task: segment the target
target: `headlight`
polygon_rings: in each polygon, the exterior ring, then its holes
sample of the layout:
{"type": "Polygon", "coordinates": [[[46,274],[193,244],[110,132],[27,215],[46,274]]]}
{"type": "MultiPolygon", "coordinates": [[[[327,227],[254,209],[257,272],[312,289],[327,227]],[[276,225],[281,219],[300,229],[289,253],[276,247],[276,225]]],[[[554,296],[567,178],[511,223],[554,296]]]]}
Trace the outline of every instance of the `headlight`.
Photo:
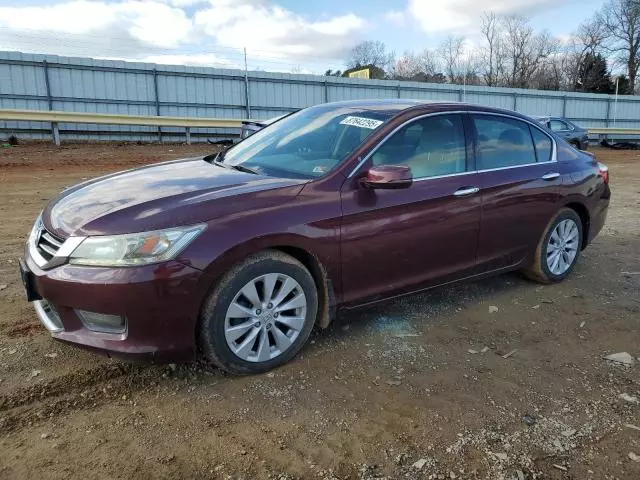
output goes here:
{"type": "Polygon", "coordinates": [[[99,266],[129,266],[144,265],[169,260],[175,257],[205,229],[207,225],[194,225],[196,226],[181,227],[149,232],[109,236],[96,236],[87,238],[69,255],[69,263],[78,265],[99,266]]]}

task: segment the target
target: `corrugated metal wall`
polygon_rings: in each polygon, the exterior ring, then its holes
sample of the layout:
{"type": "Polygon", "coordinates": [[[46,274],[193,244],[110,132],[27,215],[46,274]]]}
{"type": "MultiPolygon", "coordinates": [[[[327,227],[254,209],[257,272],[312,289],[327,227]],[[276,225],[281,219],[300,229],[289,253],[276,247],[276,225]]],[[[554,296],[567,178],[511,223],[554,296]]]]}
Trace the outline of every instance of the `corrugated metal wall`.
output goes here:
{"type": "MultiPolygon", "coordinates": [[[[196,117],[265,119],[299,108],[330,101],[369,98],[413,98],[435,100],[462,101],[510,109],[533,115],[562,115],[588,128],[614,126],[640,129],[640,97],[621,96],[615,105],[614,96],[483,87],[356,79],[262,72],[249,72],[247,93],[244,71],[196,67],[176,66],[27,54],[16,52],[0,52],[0,108],[9,108],[196,117]]],[[[77,124],[60,124],[62,139],[156,140],[160,137],[156,127],[77,124]]],[[[0,132],[4,136],[14,133],[23,138],[50,138],[50,125],[43,122],[0,122],[0,132]]],[[[216,136],[228,136],[233,130],[209,129],[192,129],[193,140],[216,136]]],[[[162,138],[169,141],[184,139],[184,129],[162,127],[162,138]]]]}

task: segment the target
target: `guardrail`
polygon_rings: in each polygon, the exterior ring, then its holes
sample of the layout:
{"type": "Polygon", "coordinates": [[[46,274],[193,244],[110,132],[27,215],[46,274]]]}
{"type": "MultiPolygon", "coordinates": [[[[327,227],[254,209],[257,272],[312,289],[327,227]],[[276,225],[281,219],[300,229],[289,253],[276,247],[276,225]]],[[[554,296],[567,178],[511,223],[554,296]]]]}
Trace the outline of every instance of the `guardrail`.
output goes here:
{"type": "MultiPolygon", "coordinates": [[[[187,145],[191,143],[190,129],[199,127],[218,128],[241,128],[243,120],[231,119],[198,118],[188,117],[152,116],[75,112],[34,110],[0,109],[0,120],[21,121],[38,121],[51,123],[52,137],[55,144],[60,145],[59,123],[77,123],[100,124],[131,125],[151,126],[184,127],[187,145]]],[[[590,135],[640,135],[640,129],[618,128],[587,128],[590,135]]]]}
{"type": "Polygon", "coordinates": [[[589,134],[600,135],[640,135],[640,129],[621,128],[617,128],[613,127],[614,128],[587,128],[589,134]]]}
{"type": "Polygon", "coordinates": [[[184,127],[187,145],[191,143],[190,128],[241,128],[243,120],[183,117],[152,116],[74,112],[34,110],[0,109],[0,120],[17,121],[35,121],[51,123],[52,137],[55,144],[60,145],[59,123],[77,123],[150,126],[184,127]]]}

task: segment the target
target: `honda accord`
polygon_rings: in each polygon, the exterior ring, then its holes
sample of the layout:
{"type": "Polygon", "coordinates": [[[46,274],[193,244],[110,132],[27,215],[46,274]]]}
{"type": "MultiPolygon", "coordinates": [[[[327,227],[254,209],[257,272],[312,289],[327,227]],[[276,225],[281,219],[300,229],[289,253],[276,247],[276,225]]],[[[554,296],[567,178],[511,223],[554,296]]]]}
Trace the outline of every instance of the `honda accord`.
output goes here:
{"type": "Polygon", "coordinates": [[[151,358],[160,361],[190,360],[200,356],[233,373],[264,372],[288,361],[300,351],[315,326],[325,328],[339,311],[455,282],[470,281],[517,269],[543,284],[561,281],[571,273],[581,253],[604,226],[610,195],[608,169],[590,153],[580,152],[530,118],[510,111],[459,103],[434,103],[404,100],[361,100],[324,104],[300,110],[268,126],[219,154],[152,165],[91,180],[66,190],[48,204],[34,224],[20,266],[23,283],[39,317],[54,338],[114,355],[151,358]]]}

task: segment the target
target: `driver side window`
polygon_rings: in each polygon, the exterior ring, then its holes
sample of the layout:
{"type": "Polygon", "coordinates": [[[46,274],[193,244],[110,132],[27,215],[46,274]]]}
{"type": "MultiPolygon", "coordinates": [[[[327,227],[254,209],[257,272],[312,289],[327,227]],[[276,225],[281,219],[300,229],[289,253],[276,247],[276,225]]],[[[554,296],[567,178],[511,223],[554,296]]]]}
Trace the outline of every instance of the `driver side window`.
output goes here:
{"type": "Polygon", "coordinates": [[[410,166],[414,179],[460,173],[466,171],[466,154],[465,139],[462,114],[451,114],[449,115],[437,115],[424,118],[411,123],[403,127],[385,142],[381,146],[372,157],[373,165],[404,164],[410,166]]]}

